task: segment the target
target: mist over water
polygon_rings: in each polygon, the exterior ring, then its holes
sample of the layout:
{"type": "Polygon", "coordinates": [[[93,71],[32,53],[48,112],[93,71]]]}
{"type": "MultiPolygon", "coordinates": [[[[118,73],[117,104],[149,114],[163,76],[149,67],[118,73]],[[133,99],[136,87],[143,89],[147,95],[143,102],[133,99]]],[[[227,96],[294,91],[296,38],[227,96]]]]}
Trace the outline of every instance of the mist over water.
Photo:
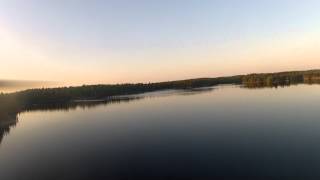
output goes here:
{"type": "Polygon", "coordinates": [[[0,80],[0,93],[10,93],[18,91],[20,91],[28,89],[41,88],[45,88],[56,87],[63,84],[56,82],[38,81],[31,81],[13,80],[0,80]]]}
{"type": "Polygon", "coordinates": [[[14,124],[7,128],[0,145],[0,179],[12,180],[19,179],[33,180],[42,179],[183,179],[308,179],[320,177],[318,169],[320,165],[320,146],[318,142],[320,135],[320,116],[317,104],[320,100],[320,85],[307,85],[303,84],[285,87],[250,89],[239,86],[222,86],[192,90],[165,91],[142,94],[131,100],[108,103],[96,103],[89,105],[71,105],[44,107],[35,108],[19,114],[14,124]]]}

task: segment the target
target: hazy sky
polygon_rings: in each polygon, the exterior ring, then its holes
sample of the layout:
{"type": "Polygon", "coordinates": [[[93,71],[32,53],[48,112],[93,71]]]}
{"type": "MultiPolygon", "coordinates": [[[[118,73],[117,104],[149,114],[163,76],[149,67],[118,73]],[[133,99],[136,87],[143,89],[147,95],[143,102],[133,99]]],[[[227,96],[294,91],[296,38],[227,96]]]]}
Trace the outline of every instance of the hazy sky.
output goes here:
{"type": "Polygon", "coordinates": [[[0,0],[0,79],[17,79],[61,81],[73,84],[80,84],[128,82],[142,82],[229,75],[257,72],[266,72],[287,70],[320,68],[320,0],[164,0],[0,0]]]}

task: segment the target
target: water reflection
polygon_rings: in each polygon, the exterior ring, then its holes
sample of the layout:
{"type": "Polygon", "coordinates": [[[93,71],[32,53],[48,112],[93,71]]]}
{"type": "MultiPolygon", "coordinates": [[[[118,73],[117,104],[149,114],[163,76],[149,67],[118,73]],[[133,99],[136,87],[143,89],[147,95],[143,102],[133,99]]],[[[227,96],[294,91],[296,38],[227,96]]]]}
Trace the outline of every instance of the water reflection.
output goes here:
{"type": "Polygon", "coordinates": [[[302,83],[296,82],[290,82],[278,84],[274,84],[260,83],[245,83],[240,86],[240,87],[250,89],[255,89],[272,88],[283,88],[291,86],[297,86],[302,84],[309,85],[315,85],[320,84],[320,80],[308,80],[310,81],[305,81],[302,83]]]}
{"type": "Polygon", "coordinates": [[[18,121],[18,118],[16,117],[11,117],[5,116],[7,117],[1,117],[0,115],[0,118],[3,120],[0,120],[0,145],[1,147],[1,143],[5,135],[9,133],[10,131],[10,129],[15,127],[18,121]]]}
{"type": "Polygon", "coordinates": [[[164,97],[167,96],[180,95],[184,96],[197,94],[210,92],[216,88],[212,87],[205,87],[203,88],[197,88],[182,90],[168,90],[148,93],[138,94],[136,95],[118,96],[102,100],[76,101],[68,103],[59,103],[47,104],[35,105],[27,107],[19,112],[15,114],[8,115],[6,112],[0,112],[0,145],[5,135],[9,134],[10,130],[15,127],[18,122],[18,114],[23,112],[44,111],[61,111],[68,112],[74,110],[78,108],[85,109],[89,109],[94,108],[98,106],[106,106],[111,104],[128,103],[132,101],[140,100],[146,98],[164,97]]]}
{"type": "Polygon", "coordinates": [[[18,122],[18,114],[20,113],[34,111],[62,111],[69,112],[67,111],[78,109],[76,108],[88,109],[103,105],[105,106],[110,104],[123,103],[141,99],[143,97],[135,96],[131,96],[129,97],[120,97],[109,99],[110,100],[88,101],[74,102],[59,104],[57,103],[53,104],[49,104],[35,105],[30,107],[26,107],[26,109],[21,110],[21,112],[14,114],[9,115],[4,112],[0,112],[0,145],[5,135],[9,134],[10,130],[11,129],[15,127],[18,122]]]}
{"type": "Polygon", "coordinates": [[[295,86],[300,84],[302,83],[292,83],[288,84],[276,84],[272,85],[260,84],[244,84],[239,87],[250,89],[257,89],[272,88],[283,88],[291,86],[295,86]]]}
{"type": "Polygon", "coordinates": [[[0,179],[10,180],[21,179],[31,180],[44,179],[48,180],[61,179],[200,179],[315,179],[320,177],[318,169],[320,162],[319,150],[320,124],[317,104],[320,100],[320,86],[299,85],[288,88],[250,90],[231,86],[200,90],[175,91],[166,91],[136,95],[143,100],[114,104],[107,107],[97,105],[85,111],[76,108],[71,112],[65,113],[65,106],[61,111],[50,111],[56,107],[43,108],[52,112],[37,111],[36,107],[29,112],[21,114],[19,124],[3,142],[0,152],[0,179]]]}

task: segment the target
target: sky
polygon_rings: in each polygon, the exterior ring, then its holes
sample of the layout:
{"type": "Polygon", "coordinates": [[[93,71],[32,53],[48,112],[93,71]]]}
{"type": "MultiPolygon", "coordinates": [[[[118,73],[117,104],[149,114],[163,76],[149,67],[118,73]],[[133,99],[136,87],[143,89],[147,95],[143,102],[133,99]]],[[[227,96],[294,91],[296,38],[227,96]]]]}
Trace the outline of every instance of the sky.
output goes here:
{"type": "Polygon", "coordinates": [[[64,0],[0,0],[0,79],[7,79],[64,82],[71,85],[79,84],[113,83],[136,82],[150,82],[205,77],[211,77],[242,74],[257,72],[269,72],[293,70],[320,69],[320,1],[316,0],[215,0],[64,0]]]}

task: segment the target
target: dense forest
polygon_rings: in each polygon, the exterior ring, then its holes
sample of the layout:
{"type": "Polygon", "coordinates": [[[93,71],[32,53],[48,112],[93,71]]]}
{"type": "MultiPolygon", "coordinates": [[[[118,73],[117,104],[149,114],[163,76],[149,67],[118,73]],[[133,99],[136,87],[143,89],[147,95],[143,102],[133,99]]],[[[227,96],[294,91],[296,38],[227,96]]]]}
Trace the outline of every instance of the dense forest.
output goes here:
{"type": "Polygon", "coordinates": [[[242,76],[234,76],[230,77],[206,78],[177,81],[154,83],[140,84],[127,84],[105,85],[85,85],[77,87],[48,88],[36,89],[32,89],[9,94],[0,94],[0,102],[7,102],[11,105],[14,106],[18,105],[22,107],[27,106],[38,104],[59,103],[63,102],[67,102],[77,100],[89,100],[102,99],[122,95],[127,95],[148,92],[160,90],[173,89],[186,89],[191,88],[211,86],[221,84],[233,84],[235,83],[240,84],[242,81],[242,76]],[[16,102],[11,104],[8,102],[16,102]]]}
{"type": "Polygon", "coordinates": [[[259,87],[272,86],[270,87],[276,86],[280,86],[293,84],[306,83],[319,83],[320,81],[320,70],[310,70],[308,71],[295,71],[287,72],[271,73],[251,74],[243,76],[242,81],[243,85],[247,87],[259,87]]]}
{"type": "Polygon", "coordinates": [[[188,89],[192,88],[201,87],[212,86],[222,84],[241,84],[242,80],[242,76],[233,76],[229,77],[206,78],[164,82],[154,83],[148,83],[144,84],[140,83],[136,84],[126,84],[104,85],[86,85],[75,87],[48,88],[36,89],[31,89],[23,91],[13,93],[5,94],[0,94],[0,121],[5,118],[13,116],[19,112],[26,110],[38,105],[59,104],[68,103],[81,100],[109,100],[115,96],[128,95],[148,92],[161,90],[172,89],[188,89]]]}
{"type": "Polygon", "coordinates": [[[48,88],[36,89],[32,89],[6,94],[0,93],[0,120],[7,119],[13,117],[18,113],[40,105],[47,105],[61,104],[86,100],[103,100],[107,101],[115,98],[115,96],[128,95],[170,89],[188,89],[225,84],[243,84],[244,87],[252,87],[275,86],[287,85],[301,83],[311,83],[320,82],[320,70],[312,70],[308,71],[298,71],[274,73],[254,74],[225,77],[209,78],[191,79],[187,80],[152,83],[125,84],[103,85],[86,85],[75,87],[48,88]]]}

